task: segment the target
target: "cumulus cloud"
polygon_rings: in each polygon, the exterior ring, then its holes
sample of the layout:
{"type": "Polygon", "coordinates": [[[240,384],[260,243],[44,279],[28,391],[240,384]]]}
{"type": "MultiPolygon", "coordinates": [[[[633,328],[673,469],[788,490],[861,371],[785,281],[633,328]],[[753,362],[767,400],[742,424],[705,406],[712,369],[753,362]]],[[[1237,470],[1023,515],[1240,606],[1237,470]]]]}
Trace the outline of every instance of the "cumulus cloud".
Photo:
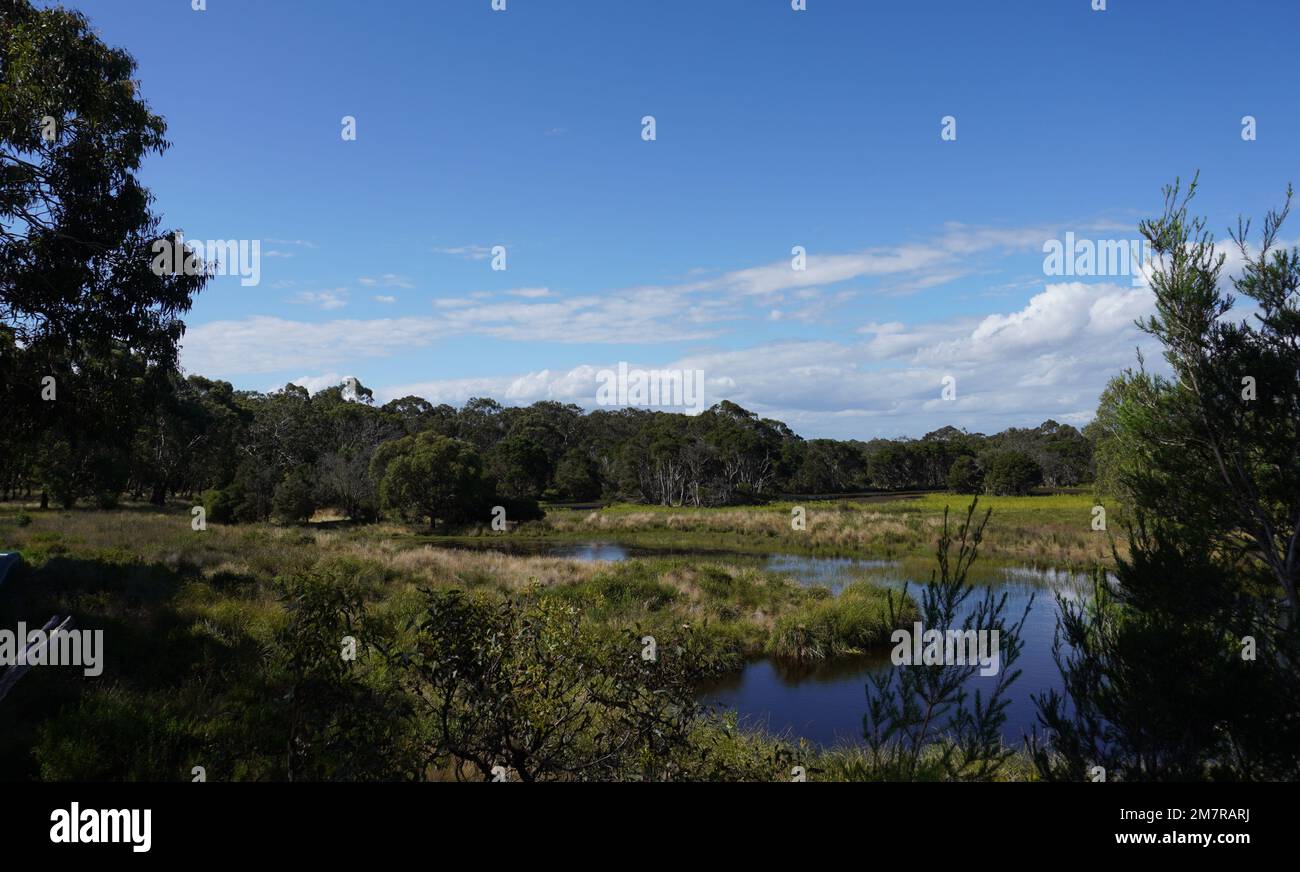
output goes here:
{"type": "MultiPolygon", "coordinates": [[[[632,367],[705,371],[706,403],[729,399],[762,414],[784,420],[804,435],[847,437],[915,435],[949,424],[989,431],[1052,419],[1081,425],[1091,418],[1097,398],[1109,378],[1134,361],[1134,348],[1150,342],[1132,323],[1151,310],[1151,292],[1124,285],[1065,283],[1050,285],[1019,309],[978,318],[962,318],[910,326],[897,322],[867,324],[861,329],[862,341],[784,341],[655,361],[628,361],[632,367]],[[945,375],[956,378],[957,400],[947,401],[940,396],[945,375]]],[[[547,369],[490,378],[440,380],[380,387],[375,393],[384,400],[411,394],[454,405],[481,394],[520,404],[552,399],[594,408],[599,369],[617,367],[613,359],[560,371],[547,369]]]]}
{"type": "MultiPolygon", "coordinates": [[[[340,385],[347,377],[334,372],[317,375],[303,375],[289,380],[294,384],[306,389],[310,394],[314,394],[322,390],[340,385]]],[[[269,385],[264,392],[270,392],[279,390],[285,386],[284,384],[269,385]]]]}
{"type": "Polygon", "coordinates": [[[183,363],[190,371],[221,377],[282,371],[290,367],[325,368],[345,361],[385,358],[409,349],[428,346],[438,338],[448,335],[446,325],[433,318],[344,319],[315,323],[265,316],[256,316],[242,320],[210,322],[188,330],[183,343],[183,363]]]}
{"type": "MultiPolygon", "coordinates": [[[[450,295],[434,299],[428,316],[304,322],[266,315],[194,326],[185,337],[183,360],[189,370],[220,377],[297,370],[331,372],[432,345],[446,338],[472,336],[518,343],[561,343],[589,345],[582,364],[568,369],[539,368],[501,375],[417,382],[376,388],[383,399],[414,393],[436,402],[460,402],[479,394],[521,404],[549,398],[591,406],[595,398],[596,372],[655,345],[675,345],[676,351],[639,366],[705,370],[709,403],[725,398],[786,421],[806,435],[857,436],[915,434],[949,423],[987,430],[1043,420],[1086,421],[1106,380],[1134,360],[1134,348],[1150,342],[1132,323],[1151,310],[1151,291],[1121,278],[1111,282],[1042,282],[1024,304],[1002,305],[999,311],[936,317],[903,320],[897,317],[848,323],[841,305],[863,293],[855,282],[885,279],[876,292],[933,286],[987,267],[977,263],[980,254],[1040,252],[1043,241],[1056,235],[1040,228],[1007,230],[950,225],[933,241],[841,254],[809,252],[806,271],[791,270],[788,260],[665,285],[641,285],[595,294],[565,294],[543,286],[450,295]],[[822,338],[766,339],[787,324],[820,321],[840,328],[822,338]],[[728,345],[683,355],[683,342],[715,342],[730,334],[728,345]],[[949,374],[958,380],[957,400],[940,400],[941,379],[949,374]],[[743,329],[763,330],[738,348],[734,342],[743,329]],[[629,346],[601,354],[600,346],[629,346]]],[[[301,293],[296,301],[326,307],[344,305],[346,290],[301,293]]]]}

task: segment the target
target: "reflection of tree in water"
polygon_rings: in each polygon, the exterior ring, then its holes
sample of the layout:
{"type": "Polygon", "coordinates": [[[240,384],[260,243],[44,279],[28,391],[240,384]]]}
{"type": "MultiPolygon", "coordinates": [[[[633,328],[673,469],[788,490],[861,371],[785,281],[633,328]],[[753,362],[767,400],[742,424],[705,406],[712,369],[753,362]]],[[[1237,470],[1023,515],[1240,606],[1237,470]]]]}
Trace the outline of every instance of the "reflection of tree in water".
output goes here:
{"type": "Polygon", "coordinates": [[[858,677],[865,681],[869,674],[890,668],[890,659],[887,651],[875,653],[815,661],[772,660],[773,672],[783,685],[793,687],[808,683],[825,684],[835,683],[848,678],[858,677]]]}

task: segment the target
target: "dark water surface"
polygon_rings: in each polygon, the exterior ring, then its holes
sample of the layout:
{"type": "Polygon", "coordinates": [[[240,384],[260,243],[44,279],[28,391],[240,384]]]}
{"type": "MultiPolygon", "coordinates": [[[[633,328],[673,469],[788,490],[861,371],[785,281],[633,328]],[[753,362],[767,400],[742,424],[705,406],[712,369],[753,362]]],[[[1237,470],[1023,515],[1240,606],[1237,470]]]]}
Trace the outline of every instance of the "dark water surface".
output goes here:
{"type": "MultiPolygon", "coordinates": [[[[703,699],[721,710],[737,711],[743,725],[761,727],[778,735],[805,739],[824,746],[862,741],[867,679],[895,668],[886,651],[876,655],[821,664],[810,669],[765,659],[750,664],[738,674],[729,676],[704,689],[703,699]]],[[[1008,689],[1004,741],[1018,746],[1036,725],[1036,709],[1031,696],[1062,688],[1059,671],[1051,654],[1058,612],[1057,593],[1073,599],[1084,577],[1025,569],[1007,569],[1001,582],[994,582],[995,592],[1007,594],[1005,614],[1008,625],[1015,622],[1028,610],[1021,633],[1024,648],[1014,665],[1022,674],[1008,689]]],[[[987,697],[998,677],[974,675],[966,682],[971,704],[977,688],[987,697]]],[[[877,581],[901,588],[904,580],[885,572],[877,581]]],[[[966,603],[971,606],[984,592],[976,589],[966,603]]]]}
{"type": "MultiPolygon", "coordinates": [[[[757,727],[794,740],[801,738],[825,746],[862,741],[862,717],[866,710],[867,678],[895,668],[886,653],[836,660],[809,667],[762,659],[702,689],[701,700],[720,711],[737,711],[742,726],[757,727]]],[[[1008,691],[1009,704],[1002,737],[1009,743],[1019,745],[1036,724],[1036,710],[1031,696],[1061,688],[1060,675],[1051,653],[1058,612],[1057,594],[1074,600],[1087,583],[1087,576],[1013,566],[984,572],[982,582],[1007,595],[1006,620],[1012,624],[1029,608],[1022,631],[1023,650],[1015,665],[1023,673],[1008,691]]],[[[825,586],[836,592],[852,581],[867,580],[897,589],[927,580],[908,576],[900,564],[895,561],[779,554],[760,555],[636,548],[608,542],[540,543],[521,549],[512,542],[510,550],[588,561],[618,561],[645,556],[682,555],[756,564],[769,571],[785,574],[803,584],[825,586]]],[[[987,695],[998,677],[974,675],[967,686],[972,695],[979,688],[987,695]]],[[[983,593],[976,589],[967,601],[971,606],[983,593]]]]}

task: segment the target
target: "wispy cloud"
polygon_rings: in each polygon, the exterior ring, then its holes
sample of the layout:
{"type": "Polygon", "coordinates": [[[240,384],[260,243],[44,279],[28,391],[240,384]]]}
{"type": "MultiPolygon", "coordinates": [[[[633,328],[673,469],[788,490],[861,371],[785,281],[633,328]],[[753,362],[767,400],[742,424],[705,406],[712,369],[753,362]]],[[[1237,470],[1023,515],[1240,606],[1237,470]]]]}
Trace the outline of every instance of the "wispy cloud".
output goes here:
{"type": "MultiPolygon", "coordinates": [[[[1132,362],[1132,349],[1146,340],[1131,324],[1150,308],[1150,290],[1125,283],[1036,282],[1021,272],[1012,288],[1038,288],[1026,302],[989,313],[925,319],[869,321],[845,338],[850,302],[868,292],[863,285],[883,276],[885,288],[932,286],[959,274],[989,273],[981,253],[1040,252],[1043,241],[1056,235],[1043,229],[991,230],[953,225],[929,243],[881,247],[845,254],[808,255],[808,271],[798,272],[783,262],[725,272],[710,278],[568,296],[543,286],[465,293],[433,299],[429,316],[340,320],[318,323],[263,317],[198,325],[186,334],[184,362],[192,370],[222,376],[303,368],[331,371],[429,346],[449,337],[478,336],[508,342],[626,347],[611,359],[636,357],[632,349],[716,340],[745,326],[767,331],[787,322],[833,324],[839,337],[802,341],[751,341],[747,347],[659,363],[704,368],[719,395],[822,433],[839,426],[845,433],[869,419],[876,426],[915,430],[916,420],[984,427],[989,416],[1055,416],[1062,421],[1088,416],[1107,377],[1132,362]],[[937,407],[939,379],[949,373],[959,379],[958,402],[937,407]]],[[[443,400],[465,391],[513,398],[582,397],[590,373],[581,368],[561,372],[543,369],[512,376],[423,383],[443,400]]],[[[297,301],[326,307],[343,305],[345,289],[300,294],[297,301]]],[[[992,290],[1009,288],[1000,272],[992,290]]],[[[411,394],[407,384],[391,387],[411,394]]]]}
{"type": "MultiPolygon", "coordinates": [[[[635,367],[704,370],[707,403],[727,399],[785,421],[807,435],[855,436],[912,434],[948,424],[990,430],[1051,417],[1080,425],[1090,419],[1100,392],[1111,375],[1133,362],[1134,348],[1151,342],[1132,323],[1152,308],[1150,291],[1125,285],[1068,283],[1048,285],[1023,307],[982,317],[941,320],[910,326],[895,322],[866,324],[860,331],[864,341],[781,341],[660,361],[630,361],[635,367]],[[942,379],[950,375],[957,379],[957,400],[941,399],[942,379]]],[[[414,393],[435,402],[461,403],[475,395],[489,395],[517,405],[553,399],[593,407],[600,369],[617,365],[613,358],[561,371],[546,369],[510,375],[397,384],[376,388],[376,395],[385,400],[414,393]]]]}
{"type": "Polygon", "coordinates": [[[432,249],[437,253],[476,261],[487,259],[491,254],[491,246],[473,245],[464,245],[452,247],[436,247],[432,249]]]}
{"type": "Polygon", "coordinates": [[[302,291],[295,295],[289,302],[301,305],[315,305],[325,310],[331,310],[341,308],[347,305],[348,292],[346,288],[337,288],[332,290],[314,291],[302,291]]]}
{"type": "Polygon", "coordinates": [[[415,287],[411,279],[405,276],[392,273],[386,273],[377,277],[360,277],[357,282],[368,287],[377,287],[389,289],[410,289],[415,287]]]}

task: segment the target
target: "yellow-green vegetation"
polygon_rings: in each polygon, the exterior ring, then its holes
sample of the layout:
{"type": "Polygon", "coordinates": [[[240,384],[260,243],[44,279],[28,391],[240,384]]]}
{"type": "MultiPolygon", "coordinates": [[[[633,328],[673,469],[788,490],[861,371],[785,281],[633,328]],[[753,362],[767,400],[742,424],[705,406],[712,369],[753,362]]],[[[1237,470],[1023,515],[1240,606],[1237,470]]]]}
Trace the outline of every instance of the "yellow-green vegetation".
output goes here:
{"type": "MultiPolygon", "coordinates": [[[[755,507],[707,508],[666,507],[619,504],[596,510],[550,509],[544,521],[522,526],[516,536],[565,540],[609,539],[644,547],[762,552],[767,551],[890,558],[931,557],[946,507],[961,510],[970,498],[951,494],[933,493],[910,499],[858,501],[846,500],[798,503],[781,502],[755,507]],[[805,510],[805,529],[792,529],[791,518],[796,506],[805,510]]],[[[980,560],[992,564],[1016,564],[1044,568],[1082,568],[1111,562],[1111,536],[1093,529],[1093,509],[1100,501],[1087,491],[1046,495],[982,497],[980,506],[993,509],[995,523],[987,529],[980,560]]],[[[1123,548],[1119,518],[1113,513],[1108,519],[1108,529],[1123,548]]]]}
{"type": "MultiPolygon", "coordinates": [[[[90,682],[72,669],[31,672],[0,708],[0,777],[61,779],[184,778],[197,754],[225,779],[283,779],[282,730],[303,720],[301,712],[281,706],[307,678],[295,677],[301,658],[285,645],[296,638],[291,613],[310,585],[346,591],[370,625],[398,637],[422,618],[427,591],[460,589],[493,602],[540,597],[581,615],[584,625],[601,638],[678,638],[686,631],[712,668],[730,668],[761,654],[790,658],[829,657],[886,646],[889,632],[884,592],[870,584],[852,584],[839,595],[751,565],[711,558],[663,557],[604,563],[429,546],[405,527],[390,525],[309,524],[292,526],[211,524],[195,532],[186,506],[40,512],[9,506],[0,508],[0,550],[20,551],[25,562],[0,594],[0,625],[42,621],[51,614],[73,614],[80,626],[105,630],[104,675],[90,682]]],[[[347,690],[380,710],[405,700],[390,662],[368,655],[347,677],[347,690]]],[[[328,732],[368,737],[361,745],[414,744],[408,735],[401,742],[368,724],[331,725],[328,732]]],[[[312,770],[312,777],[363,777],[396,764],[376,758],[359,771],[312,770]]],[[[790,749],[773,739],[750,742],[783,765],[790,749]]]]}
{"type": "MultiPolygon", "coordinates": [[[[868,782],[896,780],[882,761],[873,759],[870,751],[863,747],[846,744],[823,748],[803,740],[795,741],[739,721],[733,713],[700,726],[695,738],[697,742],[707,749],[714,768],[711,780],[777,780],[792,781],[802,777],[811,782],[868,782]]],[[[994,780],[1011,782],[1040,781],[1030,754],[1021,749],[1010,754],[994,780]]],[[[937,743],[923,751],[913,781],[944,781],[947,777],[939,759],[947,746],[937,743]]]]}
{"type": "MultiPolygon", "coordinates": [[[[136,577],[155,571],[177,575],[178,589],[167,592],[171,601],[204,626],[219,629],[233,622],[241,630],[256,629],[262,642],[273,628],[276,598],[264,582],[329,561],[348,561],[364,578],[373,579],[373,598],[383,609],[398,609],[424,587],[443,586],[508,594],[536,585],[582,608],[587,618],[599,624],[655,629],[687,625],[716,642],[717,652],[744,658],[766,653],[795,658],[833,656],[887,643],[885,592],[869,583],[855,584],[836,597],[826,587],[806,587],[787,577],[733,561],[668,557],[636,559],[618,563],[586,562],[556,557],[511,555],[500,551],[433,547],[395,525],[345,526],[209,525],[204,532],[191,531],[188,515],[149,507],[111,512],[75,511],[36,513],[33,522],[20,528],[0,512],[0,546],[20,552],[36,570],[52,564],[62,573],[101,563],[131,569],[136,577]],[[803,647],[792,642],[802,627],[817,641],[803,647]]],[[[112,591],[104,589],[97,596],[112,599],[112,591]]]]}
{"type": "Polygon", "coordinates": [[[780,615],[770,635],[767,651],[775,656],[799,660],[821,660],[866,652],[888,637],[895,628],[889,621],[885,590],[870,584],[860,582],[846,586],[836,598],[823,597],[792,611],[780,615]]]}

